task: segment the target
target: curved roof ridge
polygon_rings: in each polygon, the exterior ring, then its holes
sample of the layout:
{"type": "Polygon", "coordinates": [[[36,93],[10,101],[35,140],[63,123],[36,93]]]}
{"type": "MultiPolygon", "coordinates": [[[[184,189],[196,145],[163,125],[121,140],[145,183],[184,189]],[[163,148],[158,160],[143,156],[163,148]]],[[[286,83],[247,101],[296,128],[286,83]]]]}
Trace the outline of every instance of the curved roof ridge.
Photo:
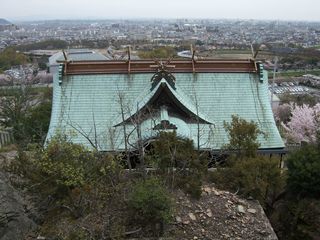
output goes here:
{"type": "Polygon", "coordinates": [[[198,116],[201,121],[206,123],[207,124],[213,124],[213,122],[206,116],[199,111],[199,108],[197,112],[197,107],[190,103],[191,102],[185,94],[177,88],[178,89],[173,89],[168,82],[164,79],[162,79],[148,94],[141,99],[141,97],[138,97],[131,106],[130,110],[133,109],[137,109],[132,113],[127,114],[124,118],[125,119],[123,122],[122,118],[117,120],[115,125],[113,126],[115,127],[121,125],[125,122],[126,122],[140,111],[145,108],[146,108],[148,104],[154,100],[163,88],[164,88],[168,89],[171,94],[180,104],[182,108],[185,108],[191,115],[198,116]]]}

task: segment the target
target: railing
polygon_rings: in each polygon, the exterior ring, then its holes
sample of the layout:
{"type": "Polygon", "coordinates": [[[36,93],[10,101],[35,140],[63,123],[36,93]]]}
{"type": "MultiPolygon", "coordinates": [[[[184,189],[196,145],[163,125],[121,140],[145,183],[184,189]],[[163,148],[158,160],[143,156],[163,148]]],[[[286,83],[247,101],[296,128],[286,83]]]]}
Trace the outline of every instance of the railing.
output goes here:
{"type": "Polygon", "coordinates": [[[287,142],[286,147],[286,149],[289,151],[291,151],[299,149],[302,145],[298,143],[292,143],[288,144],[287,142]]]}

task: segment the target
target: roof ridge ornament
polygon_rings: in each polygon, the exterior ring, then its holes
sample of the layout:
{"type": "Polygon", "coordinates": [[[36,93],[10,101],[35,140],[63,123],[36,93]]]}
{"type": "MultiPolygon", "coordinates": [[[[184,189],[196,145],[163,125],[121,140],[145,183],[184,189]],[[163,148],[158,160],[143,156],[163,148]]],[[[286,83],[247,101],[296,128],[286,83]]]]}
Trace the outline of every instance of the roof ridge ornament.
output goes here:
{"type": "Polygon", "coordinates": [[[173,89],[177,89],[175,87],[175,83],[176,79],[174,75],[172,74],[170,70],[175,68],[175,65],[170,65],[172,58],[169,58],[164,64],[162,60],[154,60],[156,64],[157,65],[150,65],[150,68],[155,68],[156,70],[156,71],[152,77],[151,80],[152,83],[151,90],[152,91],[162,79],[165,79],[173,89]]]}

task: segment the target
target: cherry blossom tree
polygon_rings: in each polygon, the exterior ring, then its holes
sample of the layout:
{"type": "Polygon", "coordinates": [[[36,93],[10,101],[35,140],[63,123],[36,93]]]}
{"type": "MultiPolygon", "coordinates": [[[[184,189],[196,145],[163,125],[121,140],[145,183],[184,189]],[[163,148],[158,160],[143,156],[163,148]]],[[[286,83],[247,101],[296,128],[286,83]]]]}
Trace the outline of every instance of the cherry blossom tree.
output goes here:
{"type": "Polygon", "coordinates": [[[316,142],[316,137],[320,127],[320,102],[313,107],[309,107],[311,106],[304,104],[301,106],[291,105],[292,107],[291,113],[292,115],[288,123],[287,124],[283,123],[282,124],[287,133],[288,140],[298,143],[302,141],[312,143],[316,142]]]}
{"type": "Polygon", "coordinates": [[[287,123],[290,120],[291,116],[292,105],[287,103],[286,103],[279,105],[274,111],[274,116],[276,121],[279,122],[287,123]]]}

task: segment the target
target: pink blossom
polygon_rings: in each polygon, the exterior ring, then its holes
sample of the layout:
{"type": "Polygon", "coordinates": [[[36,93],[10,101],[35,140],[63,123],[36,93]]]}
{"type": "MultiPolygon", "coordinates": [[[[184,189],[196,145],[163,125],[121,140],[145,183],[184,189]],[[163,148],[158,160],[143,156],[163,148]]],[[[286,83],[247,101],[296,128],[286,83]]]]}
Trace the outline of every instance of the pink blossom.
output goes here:
{"type": "Polygon", "coordinates": [[[310,107],[304,103],[302,106],[297,106],[291,105],[292,107],[291,113],[292,115],[289,122],[286,124],[282,124],[287,133],[288,140],[290,140],[299,143],[302,141],[311,142],[316,142],[316,133],[319,128],[320,124],[320,104],[315,105],[314,107],[310,107]]]}

